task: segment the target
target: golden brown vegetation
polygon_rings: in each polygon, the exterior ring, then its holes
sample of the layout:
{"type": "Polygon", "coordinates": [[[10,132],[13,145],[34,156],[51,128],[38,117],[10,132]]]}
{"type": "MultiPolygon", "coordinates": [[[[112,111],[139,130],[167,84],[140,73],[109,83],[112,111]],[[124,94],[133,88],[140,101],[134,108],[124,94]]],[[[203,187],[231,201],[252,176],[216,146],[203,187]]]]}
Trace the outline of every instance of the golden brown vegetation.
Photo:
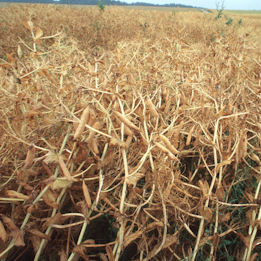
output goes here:
{"type": "Polygon", "coordinates": [[[57,260],[182,260],[187,257],[191,260],[227,260],[232,256],[239,260],[254,260],[260,252],[260,226],[261,212],[259,191],[261,183],[260,155],[261,151],[260,90],[261,63],[260,16],[235,16],[232,25],[226,25],[224,18],[215,20],[215,14],[192,13],[188,14],[165,12],[129,10],[116,7],[106,8],[104,12],[94,9],[74,9],[64,6],[46,5],[13,5],[1,9],[0,90],[1,99],[0,158],[1,162],[0,209],[0,259],[16,260],[23,256],[28,260],[48,260],[48,255],[57,260]],[[242,17],[243,25],[236,23],[242,17]]]}

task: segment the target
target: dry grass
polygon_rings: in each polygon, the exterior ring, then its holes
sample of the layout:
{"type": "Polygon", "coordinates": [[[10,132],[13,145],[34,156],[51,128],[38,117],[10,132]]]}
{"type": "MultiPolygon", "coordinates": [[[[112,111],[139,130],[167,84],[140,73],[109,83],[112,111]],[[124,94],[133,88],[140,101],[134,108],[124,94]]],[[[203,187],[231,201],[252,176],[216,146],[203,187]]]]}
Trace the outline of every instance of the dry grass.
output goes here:
{"type": "Polygon", "coordinates": [[[261,48],[260,36],[261,30],[258,16],[235,16],[233,25],[227,26],[224,19],[215,20],[215,14],[194,13],[190,14],[152,11],[130,10],[117,7],[107,8],[104,13],[96,9],[74,9],[65,6],[47,5],[13,5],[2,8],[0,16],[2,23],[0,33],[3,37],[0,53],[1,136],[0,149],[1,168],[0,203],[1,220],[0,225],[0,257],[12,260],[23,257],[28,260],[47,260],[48,255],[57,260],[132,260],[183,260],[188,257],[192,260],[232,260],[254,260],[260,253],[260,164],[261,143],[260,100],[261,48]],[[243,18],[243,25],[239,26],[236,21],[243,18]]]}

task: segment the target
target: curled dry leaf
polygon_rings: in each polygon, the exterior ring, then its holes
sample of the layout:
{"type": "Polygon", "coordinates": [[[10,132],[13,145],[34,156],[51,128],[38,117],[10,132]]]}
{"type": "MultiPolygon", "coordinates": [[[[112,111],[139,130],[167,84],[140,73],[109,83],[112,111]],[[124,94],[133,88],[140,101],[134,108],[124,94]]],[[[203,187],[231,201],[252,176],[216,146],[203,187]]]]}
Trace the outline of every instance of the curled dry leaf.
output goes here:
{"type": "Polygon", "coordinates": [[[146,175],[145,174],[137,172],[135,174],[131,175],[130,175],[125,178],[127,185],[131,185],[136,186],[137,182],[142,178],[146,175]]]}
{"type": "Polygon", "coordinates": [[[23,246],[25,246],[24,239],[24,230],[18,229],[15,230],[10,233],[11,238],[12,237],[14,241],[14,245],[18,247],[23,246]]]}
{"type": "Polygon", "coordinates": [[[249,248],[250,240],[251,235],[248,234],[246,237],[241,233],[237,233],[237,237],[238,236],[241,241],[242,239],[242,241],[247,248],[249,248]]]}
{"type": "Polygon", "coordinates": [[[82,245],[77,245],[73,248],[73,252],[77,253],[85,260],[89,260],[88,254],[87,256],[85,252],[84,253],[85,247],[82,245]]]}
{"type": "Polygon", "coordinates": [[[211,221],[212,217],[212,213],[211,209],[207,207],[208,208],[205,208],[202,214],[203,218],[204,216],[205,221],[209,223],[211,221]]]}
{"type": "Polygon", "coordinates": [[[219,186],[216,191],[216,193],[215,193],[219,201],[223,201],[225,197],[225,192],[223,187],[221,186],[219,186]]]}
{"type": "MultiPolygon", "coordinates": [[[[55,152],[50,150],[45,156],[45,157],[43,161],[45,164],[54,163],[58,163],[58,156],[55,152]]],[[[49,171],[47,171],[48,176],[49,175],[49,171]]]]}
{"type": "Polygon", "coordinates": [[[127,150],[129,148],[132,141],[133,136],[132,138],[132,136],[128,136],[125,143],[126,147],[127,150]]]}
{"type": "Polygon", "coordinates": [[[60,261],[67,261],[68,257],[67,258],[66,252],[63,246],[60,251],[58,253],[60,257],[60,261]]]}
{"type": "Polygon", "coordinates": [[[188,103],[185,95],[183,91],[181,89],[181,96],[182,102],[185,104],[183,105],[188,105],[188,103]]]}
{"type": "Polygon", "coordinates": [[[57,204],[56,202],[56,198],[52,192],[48,189],[43,195],[42,197],[44,201],[47,205],[56,209],[59,209],[60,208],[60,204],[57,204]]]}
{"type": "Polygon", "coordinates": [[[105,250],[106,248],[106,251],[109,261],[114,261],[115,260],[114,257],[112,249],[110,245],[106,245],[105,250]]]}
{"type": "Polygon", "coordinates": [[[117,147],[121,148],[126,149],[126,143],[123,141],[119,140],[115,137],[113,137],[110,139],[109,146],[112,147],[117,147]]]}
{"type": "Polygon", "coordinates": [[[140,231],[135,231],[137,232],[133,233],[126,237],[124,237],[123,247],[125,248],[126,247],[132,242],[141,236],[144,232],[144,230],[138,230],[140,231]]]}
{"type": "Polygon", "coordinates": [[[40,39],[43,35],[43,31],[38,27],[37,28],[34,39],[35,42],[40,39]]]}
{"type": "Polygon", "coordinates": [[[11,219],[3,215],[1,215],[2,219],[4,223],[10,231],[18,230],[18,228],[11,219]]]}
{"type": "Polygon", "coordinates": [[[229,212],[224,215],[220,215],[219,217],[220,221],[224,222],[228,222],[230,219],[232,214],[229,212]]]}
{"type": "Polygon", "coordinates": [[[254,253],[253,256],[252,254],[249,260],[249,261],[253,261],[257,260],[257,257],[260,257],[260,254],[258,253],[254,253]]]}
{"type": "Polygon", "coordinates": [[[170,106],[172,101],[170,98],[167,102],[163,113],[164,113],[164,115],[168,114],[170,110],[170,106]]]}
{"type": "Polygon", "coordinates": [[[85,200],[86,200],[87,205],[90,210],[92,205],[92,204],[90,196],[89,191],[86,184],[85,183],[83,179],[82,184],[82,188],[85,200]]]}
{"type": "Polygon", "coordinates": [[[165,242],[162,248],[164,249],[169,247],[174,244],[178,242],[178,230],[175,234],[171,235],[167,234],[165,242]]]}
{"type": "Polygon", "coordinates": [[[254,153],[251,153],[251,157],[260,167],[261,163],[260,159],[258,155],[254,153]]]}
{"type": "Polygon", "coordinates": [[[31,31],[32,33],[33,29],[33,22],[31,21],[26,21],[28,22],[23,22],[25,27],[31,31]]]}
{"type": "Polygon", "coordinates": [[[35,253],[37,253],[38,249],[39,250],[41,243],[42,239],[34,235],[29,236],[27,237],[29,238],[31,242],[35,253]]]}
{"type": "Polygon", "coordinates": [[[241,160],[243,158],[247,155],[247,134],[244,132],[242,132],[241,137],[239,141],[239,143],[237,147],[236,154],[236,163],[238,164],[241,160]]]}
{"type": "Polygon", "coordinates": [[[227,160],[223,161],[217,165],[216,173],[217,172],[219,172],[220,168],[226,165],[229,165],[235,160],[233,159],[229,160],[227,160]]]}
{"type": "Polygon", "coordinates": [[[28,196],[13,190],[7,190],[6,189],[5,194],[8,198],[14,198],[28,200],[31,198],[28,196]]]}
{"type": "Polygon", "coordinates": [[[206,199],[208,196],[209,189],[209,185],[205,179],[204,183],[203,184],[202,179],[201,181],[200,179],[198,183],[201,190],[203,194],[203,198],[206,199]]]}
{"type": "Polygon", "coordinates": [[[28,148],[27,155],[25,161],[24,169],[28,169],[31,168],[32,165],[34,160],[35,154],[35,148],[33,144],[28,148]]]}
{"type": "Polygon", "coordinates": [[[47,235],[43,233],[36,229],[27,229],[26,232],[27,232],[38,237],[42,239],[45,239],[49,241],[51,240],[50,236],[47,235]]]}
{"type": "Polygon", "coordinates": [[[0,220],[0,237],[4,243],[6,242],[7,238],[7,234],[2,222],[0,220]]]}
{"type": "Polygon", "coordinates": [[[99,253],[98,256],[102,261],[108,261],[108,259],[104,253],[99,253]]]}
{"type": "Polygon", "coordinates": [[[50,184],[50,188],[53,190],[59,190],[65,188],[69,188],[72,184],[73,183],[69,181],[66,179],[62,178],[58,178],[56,179],[50,184]]]}
{"type": "Polygon", "coordinates": [[[44,230],[48,228],[48,227],[53,225],[56,224],[61,224],[63,220],[62,214],[59,211],[55,216],[48,218],[46,222],[42,225],[42,230],[44,230]]]}

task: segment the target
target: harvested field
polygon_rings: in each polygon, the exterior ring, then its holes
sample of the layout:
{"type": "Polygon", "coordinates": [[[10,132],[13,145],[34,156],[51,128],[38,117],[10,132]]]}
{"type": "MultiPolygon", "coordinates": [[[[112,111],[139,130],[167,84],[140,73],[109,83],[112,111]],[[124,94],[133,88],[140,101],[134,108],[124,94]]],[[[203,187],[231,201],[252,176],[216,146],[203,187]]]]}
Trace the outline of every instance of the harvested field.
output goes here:
{"type": "Polygon", "coordinates": [[[257,260],[261,253],[260,241],[261,199],[260,193],[261,179],[261,121],[260,117],[261,99],[261,32],[260,15],[233,15],[233,21],[228,23],[229,16],[215,19],[217,14],[163,12],[152,10],[129,10],[117,7],[105,8],[104,12],[96,8],[77,9],[59,5],[27,5],[9,5],[1,9],[0,84],[1,105],[0,158],[0,260],[175,260],[257,260]]]}

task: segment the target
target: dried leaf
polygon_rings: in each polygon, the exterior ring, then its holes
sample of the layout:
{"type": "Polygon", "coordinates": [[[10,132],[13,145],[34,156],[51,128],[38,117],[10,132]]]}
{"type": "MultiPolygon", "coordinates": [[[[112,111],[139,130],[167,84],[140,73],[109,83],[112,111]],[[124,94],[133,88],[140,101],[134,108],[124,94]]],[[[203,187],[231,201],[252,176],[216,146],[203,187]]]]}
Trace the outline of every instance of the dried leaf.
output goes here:
{"type": "Polygon", "coordinates": [[[10,233],[10,235],[13,239],[14,241],[14,245],[18,247],[23,246],[25,246],[24,239],[24,230],[17,229],[15,230],[10,233]]]}
{"type": "Polygon", "coordinates": [[[30,236],[29,237],[29,238],[31,242],[35,253],[37,253],[40,247],[41,243],[42,240],[38,237],[33,235],[32,235],[30,236]]]}
{"type": "Polygon", "coordinates": [[[32,164],[34,160],[35,154],[35,148],[33,144],[28,148],[27,155],[25,161],[24,169],[28,169],[31,168],[32,164]]]}
{"type": "Polygon", "coordinates": [[[99,253],[98,256],[102,261],[108,261],[108,259],[104,253],[99,253]]]}
{"type": "Polygon", "coordinates": [[[229,213],[227,213],[224,215],[220,215],[219,217],[221,222],[228,222],[230,219],[232,214],[228,212],[229,213]]]}
{"type": "Polygon", "coordinates": [[[106,251],[109,261],[114,261],[115,260],[112,249],[110,245],[106,245],[105,250],[106,248],[106,251]]]}
{"type": "Polygon", "coordinates": [[[89,191],[86,184],[85,183],[83,179],[82,184],[82,188],[85,200],[86,200],[87,205],[90,210],[92,205],[92,204],[90,196],[89,191]]]}
{"type": "Polygon", "coordinates": [[[208,208],[205,208],[202,214],[202,215],[206,221],[207,222],[209,223],[211,221],[212,217],[212,213],[211,209],[207,207],[208,208]]]}
{"type": "Polygon", "coordinates": [[[253,245],[251,251],[253,251],[254,250],[256,246],[261,245],[261,237],[258,237],[253,243],[253,245]]]}
{"type": "Polygon", "coordinates": [[[58,156],[55,152],[50,150],[45,156],[45,159],[42,161],[46,164],[53,163],[58,163],[58,156]]]}
{"type": "Polygon", "coordinates": [[[212,244],[214,247],[216,253],[217,250],[219,245],[220,239],[220,237],[218,233],[215,233],[215,234],[212,240],[212,244]]]}
{"type": "Polygon", "coordinates": [[[31,21],[26,21],[28,22],[23,22],[25,27],[31,31],[33,31],[33,22],[31,21]]]}
{"type": "Polygon", "coordinates": [[[38,230],[34,229],[27,229],[26,232],[30,232],[29,233],[38,237],[42,239],[45,239],[49,241],[51,240],[50,236],[47,235],[43,233],[38,230]]]}
{"type": "Polygon", "coordinates": [[[187,138],[186,145],[187,146],[189,146],[191,141],[192,135],[194,131],[195,127],[195,125],[193,125],[193,126],[190,130],[187,138]]]}
{"type": "Polygon", "coordinates": [[[223,201],[225,197],[225,192],[222,186],[221,185],[218,189],[217,187],[216,193],[215,193],[219,201],[223,201]]]}
{"type": "Polygon", "coordinates": [[[13,223],[15,222],[11,221],[13,220],[3,215],[1,216],[4,223],[10,231],[18,230],[19,228],[13,223]]]}
{"type": "Polygon", "coordinates": [[[60,261],[67,261],[68,258],[67,257],[66,252],[63,246],[62,248],[58,253],[60,257],[60,261]]]}
{"type": "Polygon", "coordinates": [[[125,178],[127,185],[131,185],[136,186],[137,182],[142,178],[146,175],[145,174],[137,172],[135,174],[129,175],[125,178]]]}
{"type": "Polygon", "coordinates": [[[243,234],[241,233],[237,233],[237,235],[239,238],[240,239],[241,239],[244,244],[247,248],[249,248],[249,244],[251,235],[248,234],[247,237],[243,236],[243,234]]]}
{"type": "Polygon", "coordinates": [[[17,192],[13,190],[6,190],[5,193],[6,197],[12,198],[16,198],[20,199],[29,200],[30,198],[30,197],[21,193],[17,192]]]}
{"type": "Polygon", "coordinates": [[[165,242],[162,248],[163,249],[167,248],[174,244],[178,242],[178,230],[175,234],[171,235],[167,234],[165,242]]]}
{"type": "Polygon", "coordinates": [[[65,188],[70,188],[68,187],[72,186],[72,182],[68,181],[67,179],[61,178],[57,178],[56,180],[51,183],[50,188],[53,190],[59,190],[65,188]]]}
{"type": "Polygon", "coordinates": [[[206,180],[203,184],[202,180],[198,180],[200,181],[198,183],[201,190],[203,194],[203,198],[205,199],[208,198],[209,186],[206,180]]]}
{"type": "Polygon", "coordinates": [[[260,254],[259,253],[255,253],[252,255],[251,256],[249,260],[250,261],[255,261],[257,257],[261,257],[259,256],[260,254]]]}
{"type": "Polygon", "coordinates": [[[221,167],[226,166],[224,165],[229,165],[235,160],[233,159],[229,160],[227,160],[223,161],[217,165],[216,173],[217,172],[218,173],[221,167]]]}
{"type": "Polygon", "coordinates": [[[35,42],[40,39],[43,35],[43,31],[38,27],[37,28],[34,39],[35,42]]]}
{"type": "Polygon", "coordinates": [[[7,238],[7,234],[4,227],[2,222],[0,220],[0,237],[4,243],[6,242],[7,238]]]}
{"type": "Polygon", "coordinates": [[[43,195],[42,197],[45,203],[49,206],[53,208],[58,209],[60,208],[60,204],[57,204],[56,202],[56,198],[52,192],[48,189],[43,195]]]}
{"type": "Polygon", "coordinates": [[[50,226],[54,224],[61,224],[61,223],[63,219],[62,215],[59,211],[56,215],[48,219],[47,220],[42,226],[43,231],[44,230],[50,226]]]}
{"type": "Polygon", "coordinates": [[[257,165],[261,165],[261,163],[260,159],[258,155],[254,153],[251,153],[251,158],[257,163],[259,164],[257,165]]]}
{"type": "Polygon", "coordinates": [[[131,234],[126,237],[124,237],[123,247],[125,248],[126,247],[133,241],[137,239],[139,237],[144,233],[144,230],[138,230],[140,231],[136,231],[136,232],[131,234]]]}
{"type": "Polygon", "coordinates": [[[84,260],[88,261],[89,259],[89,257],[85,254],[84,249],[85,251],[85,247],[82,245],[77,245],[73,248],[73,252],[80,254],[80,255],[84,260]]]}

